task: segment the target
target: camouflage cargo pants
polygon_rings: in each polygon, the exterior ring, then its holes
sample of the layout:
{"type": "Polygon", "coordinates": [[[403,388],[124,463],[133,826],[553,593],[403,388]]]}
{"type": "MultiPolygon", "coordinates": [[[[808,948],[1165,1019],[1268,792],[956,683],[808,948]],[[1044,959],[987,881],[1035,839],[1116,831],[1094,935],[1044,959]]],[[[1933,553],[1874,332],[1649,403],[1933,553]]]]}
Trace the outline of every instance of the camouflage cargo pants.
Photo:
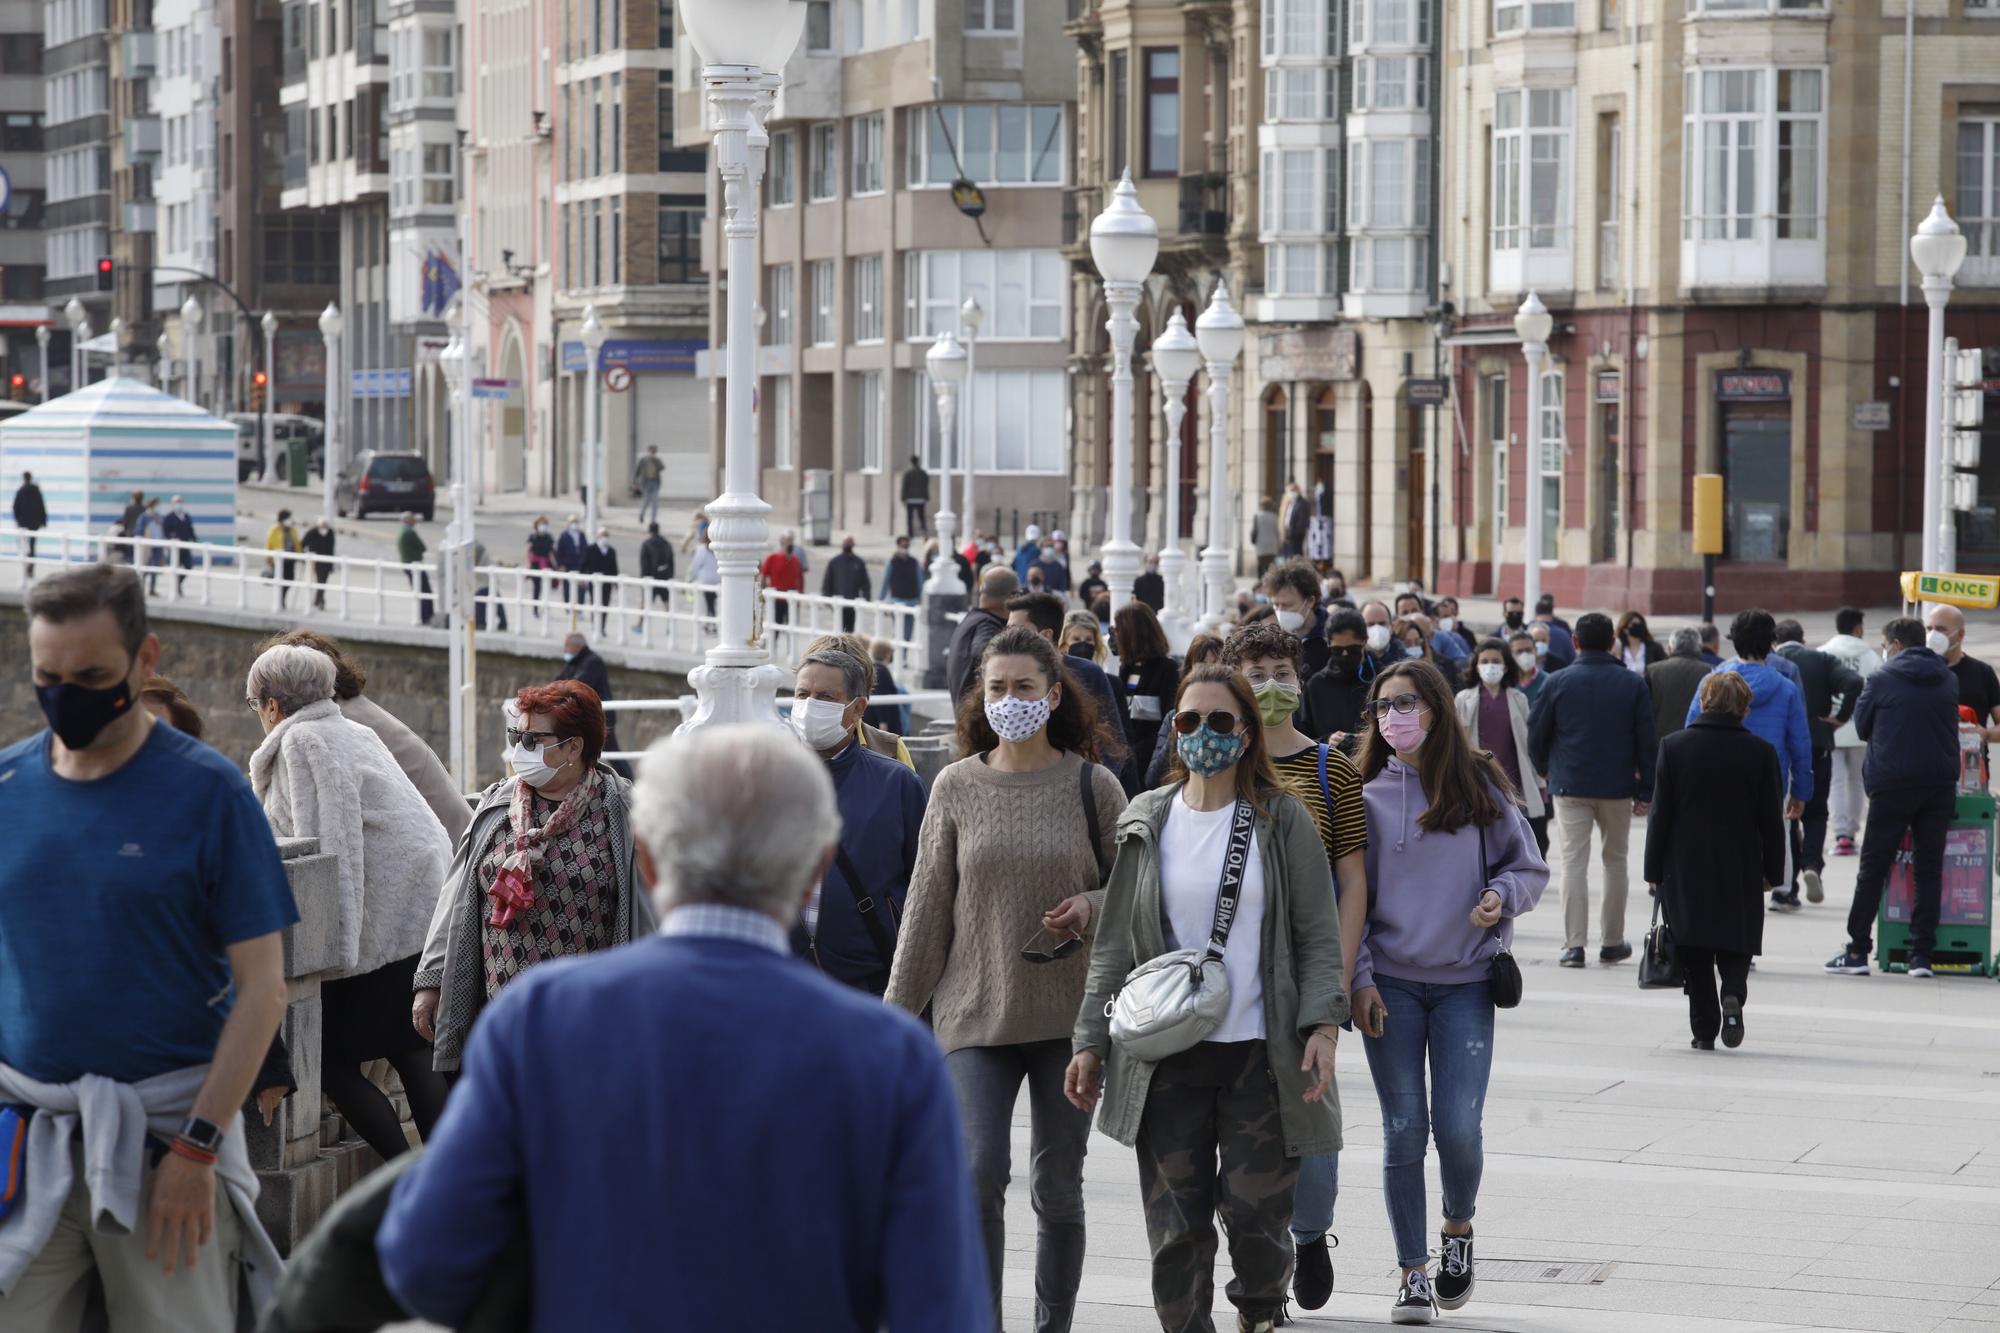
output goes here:
{"type": "Polygon", "coordinates": [[[1160,1063],[1153,1075],[1136,1145],[1151,1253],[1155,1308],[1165,1333],[1212,1333],[1213,1273],[1217,1244],[1214,1219],[1219,1211],[1227,1234],[1234,1276],[1225,1289],[1230,1302],[1253,1320],[1274,1318],[1286,1296],[1295,1251],[1289,1231],[1300,1159],[1286,1156],[1276,1088],[1263,1042],[1204,1043],[1160,1063]]]}

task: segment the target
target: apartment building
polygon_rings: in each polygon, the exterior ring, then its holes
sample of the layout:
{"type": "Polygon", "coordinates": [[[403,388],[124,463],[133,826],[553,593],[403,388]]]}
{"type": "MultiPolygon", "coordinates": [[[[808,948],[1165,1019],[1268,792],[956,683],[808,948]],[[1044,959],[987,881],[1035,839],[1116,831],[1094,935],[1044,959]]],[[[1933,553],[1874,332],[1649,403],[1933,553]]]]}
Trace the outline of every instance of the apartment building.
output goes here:
{"type": "Polygon", "coordinates": [[[389,145],[388,316],[396,345],[409,349],[410,362],[397,368],[392,387],[400,391],[408,373],[412,427],[410,446],[425,454],[435,477],[451,479],[455,465],[449,429],[450,386],[437,359],[449,336],[443,319],[449,281],[463,282],[460,219],[460,162],[457,99],[460,85],[459,32],[454,0],[392,0],[385,6],[390,68],[385,124],[389,145]]]}
{"type": "MultiPolygon", "coordinates": [[[[40,398],[41,356],[34,329],[52,320],[43,293],[47,270],[46,226],[48,182],[45,154],[44,5],[41,0],[5,0],[0,5],[0,173],[4,173],[5,207],[0,210],[0,371],[10,392],[14,375],[24,379],[18,394],[31,401],[40,398]]],[[[67,333],[51,345],[51,371],[67,361],[67,333]]]]}
{"type": "MultiPolygon", "coordinates": [[[[105,333],[112,317],[113,293],[97,290],[98,260],[112,256],[113,219],[111,153],[112,117],[110,65],[111,29],[110,0],[52,0],[46,5],[43,62],[45,106],[44,135],[47,198],[44,213],[46,245],[45,300],[58,313],[72,297],[84,303],[95,333],[105,333]]],[[[67,355],[57,376],[60,385],[67,382],[67,355]]],[[[66,340],[68,325],[57,313],[57,324],[66,340]]]]}
{"type": "Polygon", "coordinates": [[[155,0],[149,58],[154,78],[152,104],[160,125],[161,152],[154,180],[155,266],[150,300],[167,338],[176,391],[185,394],[191,342],[198,375],[195,400],[225,411],[242,398],[238,361],[243,336],[260,337],[228,297],[194,275],[216,275],[218,202],[216,173],[221,47],[216,0],[155,0]],[[179,316],[184,302],[192,295],[205,314],[198,331],[188,329],[179,316]]]}
{"type": "MultiPolygon", "coordinates": [[[[1891,0],[1857,9],[1804,0],[1542,0],[1490,0],[1452,11],[1444,33],[1445,187],[1440,215],[1459,308],[1451,345],[1457,439],[1446,486],[1444,586],[1464,591],[1519,588],[1525,558],[1543,562],[1543,583],[1565,602],[1685,611],[1699,604],[1700,560],[1692,551],[1692,475],[1717,471],[1725,478],[1725,547],[1717,576],[1720,601],[1805,607],[1889,601],[1894,572],[1916,564],[1922,487],[1926,314],[1907,239],[1940,193],[1969,237],[1947,323],[1964,345],[2000,348],[2000,10],[1987,0],[1891,0]],[[1537,290],[1557,321],[1545,374],[1531,387],[1509,319],[1527,289],[1537,290]],[[1523,549],[1528,504],[1546,516],[1542,551],[1523,549]]],[[[1958,517],[1961,568],[2000,563],[2000,436],[1989,430],[1977,473],[1978,506],[1958,517]]]]}
{"type": "MultiPolygon", "coordinates": [[[[797,517],[807,474],[827,473],[835,531],[901,526],[900,473],[914,452],[937,478],[946,458],[924,357],[940,332],[958,329],[962,302],[975,296],[985,311],[974,376],[960,410],[975,469],[979,529],[998,530],[1069,510],[1072,294],[1065,246],[1076,98],[1073,54],[1062,6],[1025,0],[812,1],[804,37],[771,115],[758,282],[759,330],[729,331],[719,227],[705,231],[711,354],[702,365],[719,378],[728,336],[757,337],[761,485],[780,527],[797,517]]],[[[698,58],[684,43],[677,64],[680,136],[690,145],[706,141],[698,58]]],[[[717,392],[707,413],[714,460],[709,491],[719,474],[724,402],[717,392]]],[[[707,217],[721,216],[719,185],[705,184],[707,217]]]]}
{"type": "MultiPolygon", "coordinates": [[[[161,326],[153,308],[151,271],[157,259],[157,213],[154,184],[163,151],[162,125],[153,105],[157,50],[153,19],[153,0],[110,0],[106,49],[107,102],[110,112],[106,137],[110,183],[110,254],[116,265],[111,315],[120,321],[115,363],[152,362],[161,326]]],[[[96,326],[99,333],[111,332],[108,323],[96,326]]]]}

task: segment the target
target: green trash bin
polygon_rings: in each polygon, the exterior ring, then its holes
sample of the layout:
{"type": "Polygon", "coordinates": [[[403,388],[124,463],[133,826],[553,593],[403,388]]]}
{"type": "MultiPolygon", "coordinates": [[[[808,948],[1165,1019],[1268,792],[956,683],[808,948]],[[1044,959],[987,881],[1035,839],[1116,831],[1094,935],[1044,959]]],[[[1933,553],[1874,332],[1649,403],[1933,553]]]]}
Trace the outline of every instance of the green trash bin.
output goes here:
{"type": "MultiPolygon", "coordinates": [[[[1931,965],[1938,974],[1993,975],[1992,895],[1996,801],[1987,791],[1960,791],[1956,813],[1947,833],[1940,914],[1931,965]]],[[[1914,886],[1911,843],[1907,833],[1898,848],[1878,916],[1877,959],[1881,971],[1898,973],[1907,969],[1914,886]]]]}
{"type": "Polygon", "coordinates": [[[308,485],[309,477],[309,460],[306,442],[302,440],[293,440],[287,444],[288,460],[288,476],[290,485],[302,488],[308,485]]]}

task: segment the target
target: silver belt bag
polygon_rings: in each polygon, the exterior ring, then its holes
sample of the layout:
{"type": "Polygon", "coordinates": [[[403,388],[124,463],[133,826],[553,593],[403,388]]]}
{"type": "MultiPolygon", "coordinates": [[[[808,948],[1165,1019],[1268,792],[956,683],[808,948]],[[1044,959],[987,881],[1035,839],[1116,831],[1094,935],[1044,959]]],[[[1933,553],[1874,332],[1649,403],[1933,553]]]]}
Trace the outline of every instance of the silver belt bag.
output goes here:
{"type": "Polygon", "coordinates": [[[1215,916],[1210,939],[1203,948],[1167,951],[1132,970],[1106,1008],[1111,1040],[1127,1057],[1153,1063],[1191,1048],[1212,1034],[1227,1016],[1231,995],[1223,960],[1247,864],[1255,810],[1246,802],[1237,802],[1218,888],[1215,916]]]}

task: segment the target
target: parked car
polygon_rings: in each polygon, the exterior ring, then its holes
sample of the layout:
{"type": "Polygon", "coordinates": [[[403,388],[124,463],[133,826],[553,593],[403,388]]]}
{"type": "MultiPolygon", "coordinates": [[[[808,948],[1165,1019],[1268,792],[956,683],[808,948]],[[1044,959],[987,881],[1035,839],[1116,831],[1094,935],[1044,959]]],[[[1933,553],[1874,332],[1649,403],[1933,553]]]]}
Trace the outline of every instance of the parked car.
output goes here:
{"type": "MultiPolygon", "coordinates": [[[[297,440],[307,441],[309,469],[317,473],[323,465],[324,445],[323,424],[317,419],[296,414],[274,413],[267,416],[274,448],[282,454],[297,440]]],[[[231,413],[227,418],[238,430],[238,467],[239,483],[257,474],[261,451],[259,441],[260,419],[257,413],[231,413]]]]}
{"type": "Polygon", "coordinates": [[[434,518],[436,501],[435,484],[426,459],[419,453],[366,450],[358,455],[337,478],[335,492],[336,512],[343,518],[351,513],[358,519],[365,519],[370,513],[415,511],[428,521],[434,518]]]}

